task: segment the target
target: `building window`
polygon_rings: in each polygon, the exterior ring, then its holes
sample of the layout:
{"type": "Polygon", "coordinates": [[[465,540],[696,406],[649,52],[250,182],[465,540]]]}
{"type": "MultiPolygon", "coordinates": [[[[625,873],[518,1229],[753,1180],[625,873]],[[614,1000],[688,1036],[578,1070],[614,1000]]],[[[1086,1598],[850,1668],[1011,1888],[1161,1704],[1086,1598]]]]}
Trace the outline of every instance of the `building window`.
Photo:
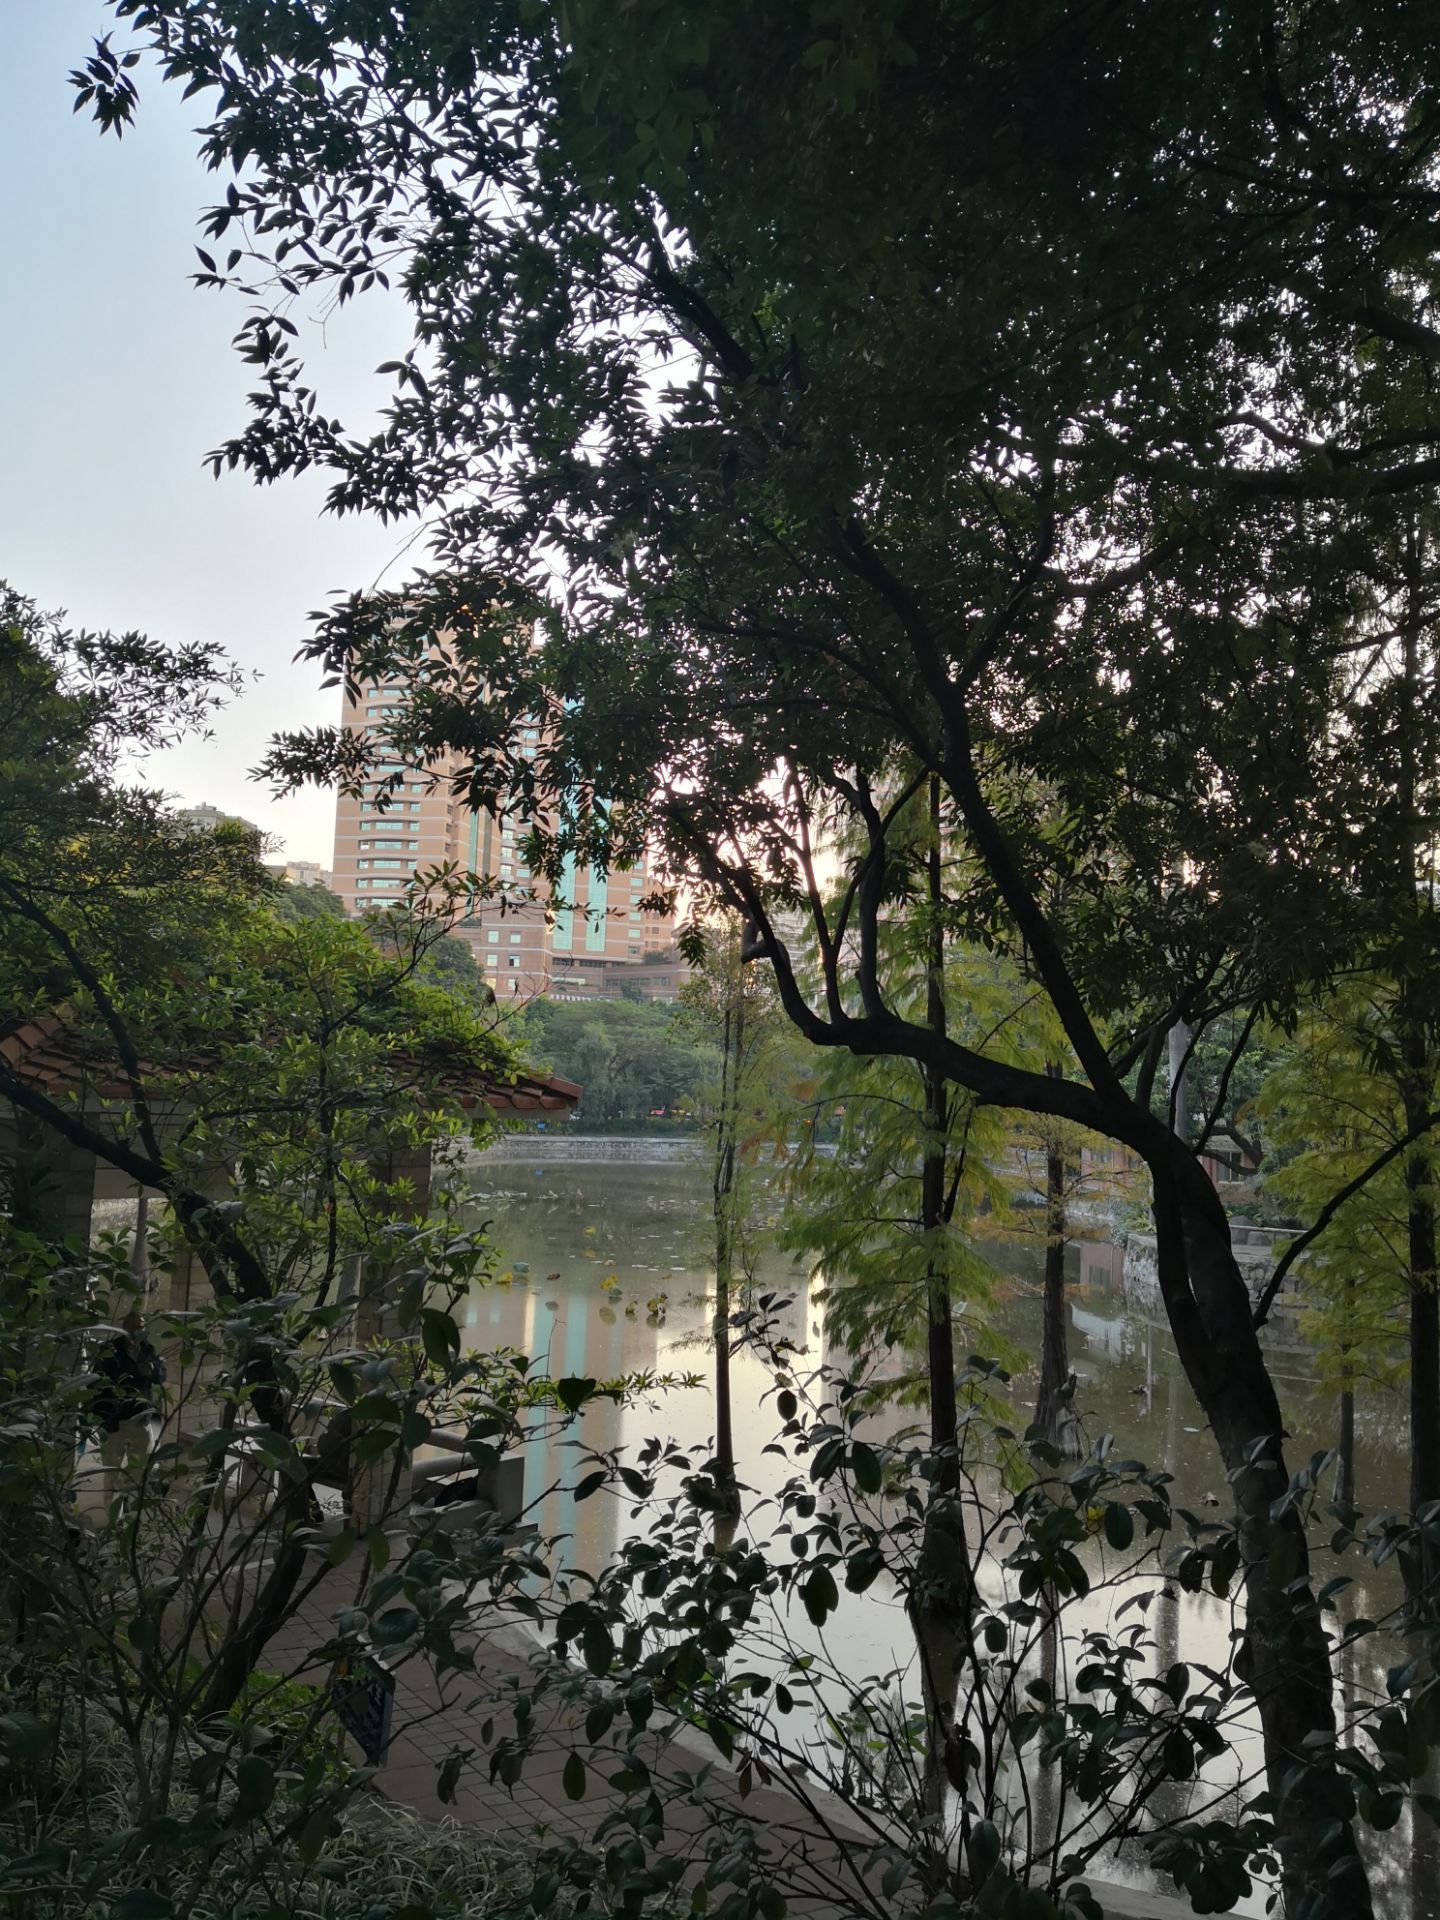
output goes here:
{"type": "Polygon", "coordinates": [[[490,943],[498,943],[499,939],[499,935],[498,931],[492,930],[487,933],[487,941],[490,943]]]}
{"type": "Polygon", "coordinates": [[[517,945],[522,942],[523,936],[519,933],[511,933],[509,936],[509,944],[513,945],[517,945]]]}
{"type": "Polygon", "coordinates": [[[508,967],[512,969],[518,968],[519,964],[519,957],[513,955],[508,957],[508,967]]]}

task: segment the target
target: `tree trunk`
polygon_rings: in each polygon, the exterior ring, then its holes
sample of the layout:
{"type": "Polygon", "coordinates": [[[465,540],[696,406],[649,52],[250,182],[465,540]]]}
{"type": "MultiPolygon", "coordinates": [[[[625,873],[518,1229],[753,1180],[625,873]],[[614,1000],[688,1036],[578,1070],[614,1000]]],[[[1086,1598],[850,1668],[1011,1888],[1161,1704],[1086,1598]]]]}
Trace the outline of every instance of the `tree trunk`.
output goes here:
{"type": "Polygon", "coordinates": [[[269,1571],[241,1624],[229,1635],[212,1671],[210,1682],[199,1710],[201,1718],[226,1712],[235,1704],[269,1643],[289,1617],[299,1584],[306,1568],[307,1549],[291,1528],[282,1540],[269,1571]]]}
{"type": "MultiPolygon", "coordinates": [[[[921,1229],[926,1241],[927,1374],[932,1481],[920,1566],[908,1603],[919,1655],[926,1728],[922,1799],[927,1814],[942,1815],[948,1786],[963,1786],[963,1766],[955,1733],[955,1713],[973,1611],[973,1588],[960,1487],[959,1437],[952,1295],[947,1263],[939,1256],[938,1243],[947,1221],[949,1086],[942,1072],[928,1066],[923,1072],[925,1115],[921,1178],[921,1229]]],[[[928,930],[927,1025],[942,1035],[947,1030],[944,985],[944,930],[939,911],[941,898],[939,781],[930,782],[930,844],[927,859],[931,916],[928,930]]]]}
{"type": "MultiPolygon", "coordinates": [[[[1440,1306],[1436,1292],[1436,1228],[1433,1195],[1433,1152],[1426,1134],[1408,1152],[1405,1159],[1408,1255],[1411,1461],[1409,1499],[1412,1513],[1440,1499],[1440,1306]]],[[[1419,531],[1412,520],[1405,543],[1404,696],[1399,715],[1400,801],[1404,838],[1395,883],[1400,916],[1424,942],[1417,885],[1429,833],[1420,791],[1431,770],[1421,767],[1418,720],[1427,691],[1422,664],[1423,623],[1426,618],[1419,531]]],[[[1414,963],[1402,957],[1397,1008],[1402,1105],[1407,1131],[1421,1129],[1432,1106],[1434,1074],[1423,1002],[1417,1005],[1415,982],[1407,968],[1414,963]]],[[[1432,1593],[1440,1571],[1440,1548],[1421,1536],[1417,1572],[1421,1593],[1432,1593]]]]}
{"type": "MultiPolygon", "coordinates": [[[[1432,1149],[1426,1136],[1407,1152],[1404,1167],[1406,1197],[1409,1312],[1410,1507],[1413,1513],[1440,1499],[1440,1299],[1437,1295],[1437,1238],[1433,1190],[1434,1168],[1432,1149]]],[[[1402,1101],[1407,1130],[1422,1126],[1431,1108],[1431,1068],[1424,1022],[1412,1006],[1412,987],[1403,978],[1400,985],[1399,1012],[1402,1101]]],[[[1421,1536],[1417,1569],[1421,1593],[1432,1592],[1440,1575],[1440,1547],[1421,1536]]]]}
{"type": "MultiPolygon", "coordinates": [[[[1436,1224],[1433,1204],[1430,1198],[1431,1157],[1428,1151],[1412,1156],[1406,1169],[1410,1303],[1409,1325],[1411,1461],[1408,1503],[1415,1514],[1440,1499],[1440,1302],[1436,1289],[1436,1224]]],[[[1419,1568],[1422,1592],[1432,1592],[1440,1575],[1440,1548],[1426,1536],[1421,1535],[1419,1568]]]]}
{"type": "MultiPolygon", "coordinates": [[[[1066,1391],[1069,1384],[1065,1259],[1067,1232],[1065,1193],[1066,1169],[1062,1141],[1053,1134],[1046,1144],[1046,1239],[1041,1340],[1041,1364],[1034,1423],[1044,1430],[1046,1436],[1066,1457],[1077,1458],[1082,1450],[1078,1422],[1066,1391]]],[[[1046,1071],[1059,1078],[1062,1068],[1051,1062],[1046,1071]]]]}
{"type": "Polygon", "coordinates": [[[1340,1391],[1336,1470],[1334,1486],[1334,1498],[1337,1504],[1353,1506],[1355,1499],[1355,1398],[1353,1386],[1347,1384],[1340,1391]]]}
{"type": "Polygon", "coordinates": [[[1291,1511],[1274,1512],[1288,1490],[1281,1409],[1252,1324],[1250,1295],[1231,1250],[1228,1221],[1212,1184],[1190,1151],[1170,1135],[1151,1160],[1159,1280],[1178,1353],[1231,1474],[1241,1532],[1245,1617],[1244,1640],[1236,1666],[1255,1696],[1289,1910],[1312,1920],[1361,1920],[1372,1912],[1368,1881],[1345,1805],[1350,1797],[1321,1742],[1334,1741],[1336,1730],[1329,1642],[1306,1594],[1284,1590],[1309,1573],[1305,1531],[1291,1511]]]}
{"type": "Polygon", "coordinates": [[[716,1433],[714,1463],[717,1487],[726,1504],[738,1506],[738,1485],[734,1447],[730,1358],[734,1249],[734,1220],[739,1087],[744,1039],[743,980],[737,980],[734,1004],[725,1008],[722,1032],[722,1085],[713,1182],[713,1211],[715,1235],[715,1296],[712,1332],[715,1360],[716,1433]]]}
{"type": "Polygon", "coordinates": [[[1190,1137],[1189,1095],[1187,1056],[1191,1039],[1191,1029],[1184,1021],[1177,1021],[1170,1029],[1168,1037],[1168,1058],[1170,1085],[1170,1123],[1175,1136],[1188,1144],[1190,1137]]]}
{"type": "Polygon", "coordinates": [[[1003,829],[990,809],[974,762],[968,713],[958,698],[946,710],[945,775],[974,844],[1007,904],[1096,1097],[1098,1128],[1138,1152],[1151,1174],[1159,1283],[1181,1363],[1214,1433],[1234,1488],[1244,1552],[1245,1674],[1256,1699],[1288,1907],[1308,1920],[1364,1920],[1372,1911],[1369,1884],[1355,1840],[1352,1791],[1331,1758],[1336,1729],[1329,1644],[1308,1590],[1309,1560],[1304,1530],[1286,1503],[1290,1483],[1281,1443],[1283,1423],[1276,1393],[1261,1350],[1249,1293],[1232,1251],[1229,1224],[1217,1194],[1196,1156],[1125,1089],[1096,1030],[1050,923],[1042,912],[1003,829]]]}

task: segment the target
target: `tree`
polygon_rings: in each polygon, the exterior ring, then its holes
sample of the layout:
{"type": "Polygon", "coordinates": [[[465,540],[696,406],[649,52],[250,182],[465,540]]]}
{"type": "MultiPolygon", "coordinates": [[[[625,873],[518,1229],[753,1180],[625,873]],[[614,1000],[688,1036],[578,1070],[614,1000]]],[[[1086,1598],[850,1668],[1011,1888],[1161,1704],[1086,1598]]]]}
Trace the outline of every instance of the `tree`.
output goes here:
{"type": "MultiPolygon", "coordinates": [[[[0,1016],[17,1043],[0,1064],[0,1095],[20,1119],[21,1159],[63,1141],[157,1195],[168,1215],[168,1259],[191,1266],[200,1293],[218,1303],[205,1327],[200,1376],[225,1382],[212,1406],[201,1389],[194,1409],[231,1445],[237,1425],[255,1421],[295,1469],[268,1518],[266,1575],[239,1590],[229,1634],[206,1675],[206,1709],[226,1711],[304,1590],[319,1454],[300,1466],[297,1451],[315,1355],[333,1350],[337,1327],[370,1312],[373,1337],[398,1271],[410,1271],[408,1318],[418,1318],[426,1276],[468,1273],[481,1251],[455,1229],[413,1263],[415,1226],[427,1218],[430,1146],[488,1125],[488,1107],[467,1118],[459,1095],[478,1078],[513,1074],[515,1061],[503,1038],[417,974],[438,930],[432,917],[399,911],[387,925],[388,954],[357,925],[329,917],[277,922],[253,835],[223,827],[208,835],[181,829],[154,793],[117,786],[109,769],[123,750],[203,720],[225,679],[223,664],[201,649],[172,654],[134,636],[73,635],[12,597],[0,664],[0,1016]],[[32,1043],[73,1062],[69,1078],[29,1068],[32,1043]]],[[[394,1459],[402,1414],[382,1393],[374,1425],[394,1459]]],[[[24,1226],[45,1245],[57,1240],[41,1196],[24,1226]]],[[[368,1428],[359,1422],[348,1443],[352,1460],[364,1459],[368,1428]]],[[[105,1313],[109,1303],[81,1293],[71,1313],[105,1313]]],[[[60,1431],[77,1416],[61,1393],[60,1431]]],[[[43,1470],[53,1479],[58,1456],[42,1449],[43,1470]]],[[[21,1312],[40,1311],[22,1285],[21,1312]]],[[[202,1553],[203,1528],[186,1553],[202,1553]]]]}
{"type": "Polygon", "coordinates": [[[344,904],[330,889],[318,884],[299,885],[286,882],[276,888],[271,907],[277,918],[288,922],[311,918],[346,918],[344,904]]]}
{"type": "Polygon", "coordinates": [[[683,987],[677,1032],[718,1055],[719,1080],[700,1090],[702,1125],[711,1143],[711,1197],[715,1282],[711,1332],[715,1361],[716,1440],[713,1471],[719,1499],[725,1512],[738,1515],[740,1501],[733,1425],[730,1362],[737,1324],[744,1326],[753,1310],[748,1294],[737,1304],[737,1278],[749,1279],[754,1267],[747,1248],[752,1183],[782,1160],[795,1111],[784,1090],[782,1017],[768,979],[743,963],[743,928],[732,917],[708,929],[703,961],[683,987]]]}
{"type": "Polygon", "coordinates": [[[1354,1423],[1356,1387],[1401,1376],[1396,1347],[1409,1339],[1416,1301],[1431,1281],[1413,1265],[1409,1214],[1415,1201],[1434,1206],[1430,1186],[1416,1183],[1400,1147],[1408,1133],[1404,1091],[1409,1077],[1398,1035],[1399,996],[1393,983],[1371,977],[1348,982],[1322,1007],[1303,1015],[1287,1045],[1280,1049],[1254,1103],[1277,1161],[1265,1179],[1266,1190],[1306,1225],[1382,1155],[1390,1156],[1381,1172],[1356,1188],[1315,1243],[1300,1270],[1301,1298],[1320,1356],[1320,1379],[1339,1394],[1336,1500],[1355,1505],[1354,1423]]]}
{"type": "MultiPolygon", "coordinates": [[[[477,1014],[494,1005],[495,997],[476,961],[470,943],[456,934],[434,929],[416,960],[415,975],[417,980],[442,989],[477,1014]]],[[[372,914],[365,917],[364,924],[383,952],[395,958],[404,958],[407,942],[407,922],[382,914],[372,914]]]]}
{"type": "MultiPolygon", "coordinates": [[[[1261,1306],[1264,1317],[1294,1261],[1331,1227],[1343,1206],[1366,1204],[1362,1188],[1400,1158],[1408,1195],[1406,1214],[1412,1510],[1419,1511],[1440,1498],[1440,1295],[1437,1286],[1434,1144],[1438,1009],[1432,958],[1437,927],[1434,819],[1440,796],[1436,628],[1440,604],[1440,569],[1433,513],[1420,501],[1403,499],[1375,512],[1347,627],[1349,659],[1334,733],[1343,746],[1334,759],[1331,806],[1345,829],[1343,871],[1354,934],[1353,972],[1370,990],[1370,1011],[1353,1016],[1342,984],[1336,1017],[1350,1032],[1350,1043],[1398,1093],[1403,1119],[1402,1133],[1326,1197],[1308,1194],[1314,1222],[1282,1255],[1261,1306]]],[[[1413,386],[1402,380],[1381,393],[1378,405],[1392,427],[1413,419],[1413,386]]],[[[1422,1573],[1427,1586],[1440,1580],[1440,1557],[1427,1546],[1422,1573]]]]}
{"type": "Polygon", "coordinates": [[[669,1114],[691,1107],[701,1086],[711,1077],[716,1063],[711,1049],[680,1032],[673,1008],[649,1002],[621,1001],[567,1002],[547,996],[530,1004],[526,1017],[534,1048],[559,1075],[578,1082],[584,1089],[582,1109],[586,1123],[643,1121],[662,1108],[669,1114]]]}
{"type": "MultiPolygon", "coordinates": [[[[1246,1630],[1292,1896],[1328,1913],[1366,1903],[1344,1785],[1335,1774],[1329,1660],[1305,1592],[1277,1401],[1218,1201],[1193,1152],[1150,1109],[1158,1057],[1178,1020],[1200,1031],[1230,1009],[1282,1008],[1340,961],[1347,934],[1340,827],[1325,806],[1348,611],[1375,507],[1433,480],[1440,433],[1426,392],[1400,421],[1377,398],[1434,357],[1433,121],[1424,26],[1412,11],[1306,13],[1255,0],[1231,9],[1097,13],[1059,1],[1023,15],[894,5],[824,17],[659,7],[642,37],[612,7],[498,8],[478,26],[463,3],[235,20],[222,0],[118,0],[177,81],[218,92],[203,151],[238,173],[206,227],[231,253],[202,257],[202,281],[253,290],[241,348],[261,370],[250,426],[214,457],[258,474],[327,467],[335,508],[433,514],[440,586],[348,602],[320,627],[315,649],[356,673],[418,660],[438,626],[457,634],[453,678],[427,676],[415,732],[474,748],[476,798],[507,762],[496,716],[568,702],[541,766],[516,776],[615,798],[570,817],[571,853],[619,857],[648,824],[752,925],[790,1016],[815,1043],[914,1058],[981,1100],[1085,1126],[1130,1148],[1152,1178],[1160,1284],[1178,1347],[1252,1531],[1246,1630]],[[892,812],[875,797],[899,743],[940,783],[978,862],[954,915],[1021,943],[1065,1030],[1075,1074],[1021,1070],[887,1006],[871,958],[892,812]],[[350,435],[308,388],[287,307],[311,293],[347,299],[400,264],[417,337],[391,365],[396,395],[370,437],[350,435]],[[835,922],[814,876],[812,823],[843,805],[869,845],[835,922]],[[514,643],[514,606],[560,567],[567,583],[544,653],[514,643]],[[824,990],[805,996],[777,916],[801,904],[815,925],[824,990]],[[1068,834],[1037,838],[1011,803],[1038,777],[1059,797],[1068,834]],[[1089,875],[1060,914],[1048,908],[1054,869],[1089,875]]],[[[103,47],[77,78],[104,125],[123,125],[135,103],[129,72],[103,47]]],[[[307,739],[281,748],[276,767],[330,773],[359,748],[307,739]]]]}

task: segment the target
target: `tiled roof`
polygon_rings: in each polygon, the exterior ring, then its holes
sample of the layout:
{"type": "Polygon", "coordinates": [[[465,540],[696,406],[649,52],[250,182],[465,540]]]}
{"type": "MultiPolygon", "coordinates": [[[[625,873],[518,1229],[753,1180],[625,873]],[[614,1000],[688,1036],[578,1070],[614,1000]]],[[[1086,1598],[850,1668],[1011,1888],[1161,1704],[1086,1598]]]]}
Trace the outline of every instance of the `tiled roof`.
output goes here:
{"type": "MultiPolygon", "coordinates": [[[[17,1024],[0,1036],[0,1090],[7,1076],[52,1096],[87,1090],[104,1099],[124,1099],[129,1085],[114,1052],[67,1028],[59,1018],[49,1016],[17,1024]]],[[[437,1050],[400,1050],[391,1053],[389,1064],[397,1084],[423,1083],[466,1111],[484,1103],[497,1113],[566,1112],[578,1105],[582,1087],[564,1079],[521,1072],[511,1077],[475,1066],[437,1050]]],[[[203,1075],[207,1062],[205,1052],[167,1063],[142,1061],[142,1078],[147,1082],[161,1081],[174,1075],[203,1075]]]]}

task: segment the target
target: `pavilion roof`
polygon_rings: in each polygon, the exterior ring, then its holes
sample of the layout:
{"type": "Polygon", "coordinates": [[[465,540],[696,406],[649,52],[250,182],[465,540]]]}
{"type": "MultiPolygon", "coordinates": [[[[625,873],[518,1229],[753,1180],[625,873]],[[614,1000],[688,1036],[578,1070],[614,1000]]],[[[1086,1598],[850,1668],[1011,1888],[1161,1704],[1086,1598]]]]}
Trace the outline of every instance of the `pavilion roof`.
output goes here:
{"type": "MultiPolygon", "coordinates": [[[[14,1024],[0,1035],[0,1092],[7,1077],[53,1097],[87,1090],[104,1099],[126,1098],[129,1087],[115,1052],[67,1026],[60,1017],[47,1015],[14,1024]]],[[[579,1103],[582,1087],[559,1077],[481,1068],[439,1048],[398,1048],[388,1058],[395,1079],[409,1083],[418,1081],[467,1112],[483,1104],[498,1113],[570,1112],[579,1103]]],[[[200,1049],[181,1059],[140,1063],[146,1079],[203,1074],[214,1049],[200,1049]]]]}

